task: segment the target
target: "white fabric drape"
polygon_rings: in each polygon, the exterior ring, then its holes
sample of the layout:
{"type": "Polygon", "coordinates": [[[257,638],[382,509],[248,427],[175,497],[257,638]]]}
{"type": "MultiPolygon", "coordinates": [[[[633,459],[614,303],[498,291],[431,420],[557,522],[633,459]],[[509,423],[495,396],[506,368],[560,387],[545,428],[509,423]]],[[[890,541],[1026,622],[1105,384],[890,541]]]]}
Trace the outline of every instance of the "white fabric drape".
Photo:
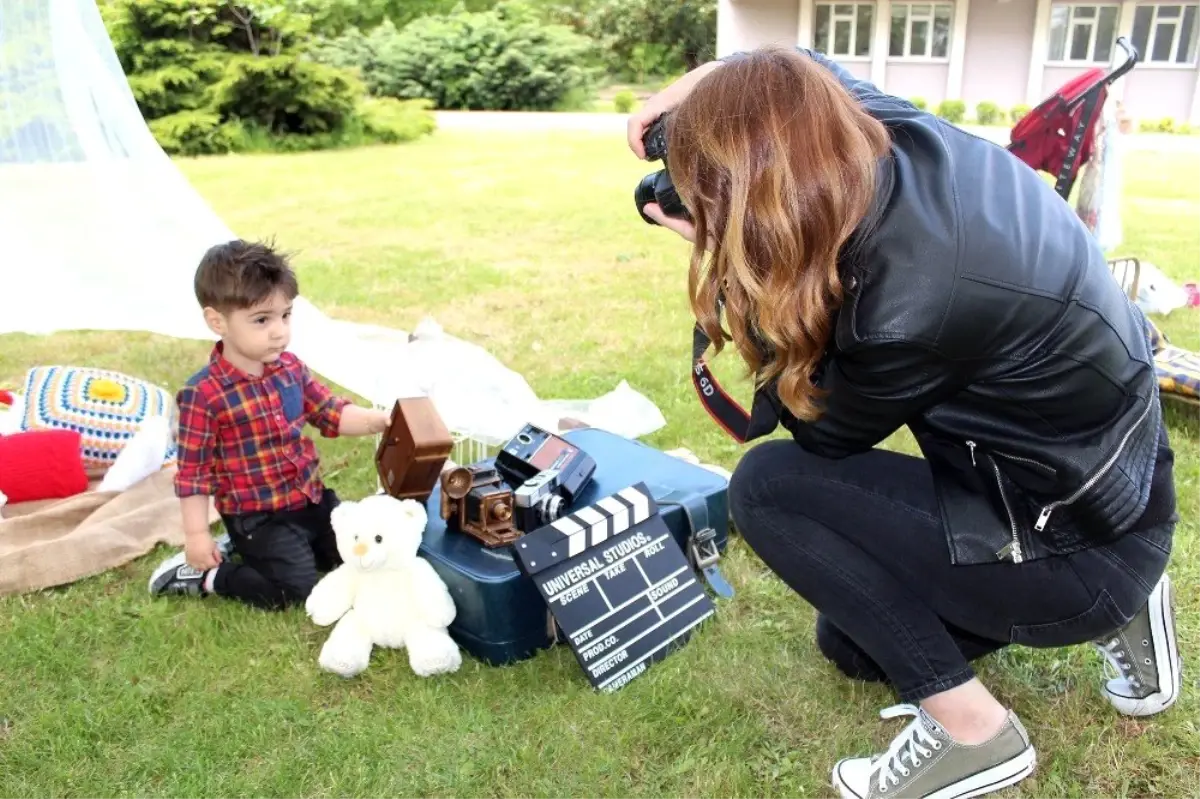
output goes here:
{"type": "MultiPolygon", "coordinates": [[[[193,188],[155,140],[143,119],[93,0],[0,0],[0,332],[42,335],[65,330],[143,331],[180,338],[212,339],[195,304],[192,281],[197,260],[210,245],[236,237],[193,188]]],[[[332,320],[303,296],[295,304],[293,350],[318,373],[386,408],[400,396],[431,395],[452,431],[493,444],[505,441],[528,421],[555,429],[561,403],[539,401],[524,379],[477,346],[440,333],[411,343],[406,332],[332,320]]],[[[635,438],[666,423],[652,402],[623,385],[597,403],[578,401],[569,405],[577,417],[635,438]]]]}

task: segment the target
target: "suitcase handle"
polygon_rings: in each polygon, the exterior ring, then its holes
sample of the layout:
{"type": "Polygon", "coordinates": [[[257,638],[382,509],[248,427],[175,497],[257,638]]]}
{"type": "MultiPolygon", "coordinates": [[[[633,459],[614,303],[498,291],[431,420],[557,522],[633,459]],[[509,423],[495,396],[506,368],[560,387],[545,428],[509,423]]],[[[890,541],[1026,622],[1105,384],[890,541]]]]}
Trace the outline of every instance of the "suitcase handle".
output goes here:
{"type": "Polygon", "coordinates": [[[717,531],[709,523],[709,515],[707,499],[701,494],[673,489],[660,496],[655,496],[655,500],[660,506],[671,505],[679,506],[683,511],[688,523],[689,532],[687,546],[687,554],[694,568],[701,572],[708,584],[717,595],[727,598],[733,597],[735,592],[731,585],[724,577],[718,565],[720,553],[717,543],[717,531]]]}

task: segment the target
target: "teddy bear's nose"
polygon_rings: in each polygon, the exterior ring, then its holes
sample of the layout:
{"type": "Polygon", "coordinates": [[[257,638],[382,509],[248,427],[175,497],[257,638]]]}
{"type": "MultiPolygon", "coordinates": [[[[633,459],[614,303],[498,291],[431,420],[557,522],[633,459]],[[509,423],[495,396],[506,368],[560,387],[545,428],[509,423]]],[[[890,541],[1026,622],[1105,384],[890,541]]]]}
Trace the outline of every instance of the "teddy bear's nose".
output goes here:
{"type": "Polygon", "coordinates": [[[359,542],[353,548],[353,555],[360,557],[364,556],[367,552],[368,548],[365,543],[359,542]]]}

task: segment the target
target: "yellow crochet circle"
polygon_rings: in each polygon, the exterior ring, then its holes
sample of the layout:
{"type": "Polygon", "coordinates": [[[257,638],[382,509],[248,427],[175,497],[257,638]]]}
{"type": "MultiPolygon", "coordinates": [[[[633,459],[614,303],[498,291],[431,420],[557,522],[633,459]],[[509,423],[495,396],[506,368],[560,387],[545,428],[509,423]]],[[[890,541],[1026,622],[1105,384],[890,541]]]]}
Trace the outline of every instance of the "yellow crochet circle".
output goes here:
{"type": "Polygon", "coordinates": [[[125,395],[125,390],[119,383],[108,379],[101,378],[93,379],[88,385],[88,398],[93,400],[114,402],[118,402],[124,399],[125,395]]]}

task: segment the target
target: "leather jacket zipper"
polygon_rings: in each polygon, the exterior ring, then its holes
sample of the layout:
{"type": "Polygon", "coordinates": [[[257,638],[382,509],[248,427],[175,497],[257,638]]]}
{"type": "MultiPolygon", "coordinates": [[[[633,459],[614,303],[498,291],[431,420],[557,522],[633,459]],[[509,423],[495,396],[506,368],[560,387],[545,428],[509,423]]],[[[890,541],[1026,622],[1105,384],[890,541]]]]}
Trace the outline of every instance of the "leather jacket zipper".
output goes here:
{"type": "Polygon", "coordinates": [[[1003,458],[1014,462],[1026,464],[1035,467],[1043,472],[1054,476],[1057,472],[1051,467],[1038,461],[1028,458],[997,451],[993,453],[1003,458]]]}
{"type": "Polygon", "coordinates": [[[1019,537],[1017,525],[1007,496],[1004,490],[1000,470],[993,460],[992,466],[995,475],[999,492],[1007,514],[1010,525],[1012,538],[1011,542],[999,553],[1001,557],[1009,554],[1014,563],[1019,563],[1023,561],[1023,553],[1019,537]]]}
{"type": "Polygon", "coordinates": [[[1059,507],[1071,504],[1076,501],[1102,478],[1116,463],[1133,433],[1138,429],[1149,415],[1153,407],[1153,400],[1151,400],[1138,418],[1130,427],[1123,436],[1116,449],[1094,474],[1073,493],[1065,499],[1053,502],[1043,507],[1033,528],[1039,532],[1044,530],[1054,510],[1059,507]]]}
{"type": "MultiPolygon", "coordinates": [[[[1003,487],[1000,471],[993,458],[992,466],[1001,498],[1009,521],[1012,539],[1010,543],[997,553],[1000,558],[1010,557],[1015,564],[1023,561],[1023,552],[1019,537],[1017,525],[1008,499],[1003,487]]],[[[965,442],[970,452],[971,461],[973,466],[977,466],[976,451],[977,443],[971,439],[965,442]]]]}

